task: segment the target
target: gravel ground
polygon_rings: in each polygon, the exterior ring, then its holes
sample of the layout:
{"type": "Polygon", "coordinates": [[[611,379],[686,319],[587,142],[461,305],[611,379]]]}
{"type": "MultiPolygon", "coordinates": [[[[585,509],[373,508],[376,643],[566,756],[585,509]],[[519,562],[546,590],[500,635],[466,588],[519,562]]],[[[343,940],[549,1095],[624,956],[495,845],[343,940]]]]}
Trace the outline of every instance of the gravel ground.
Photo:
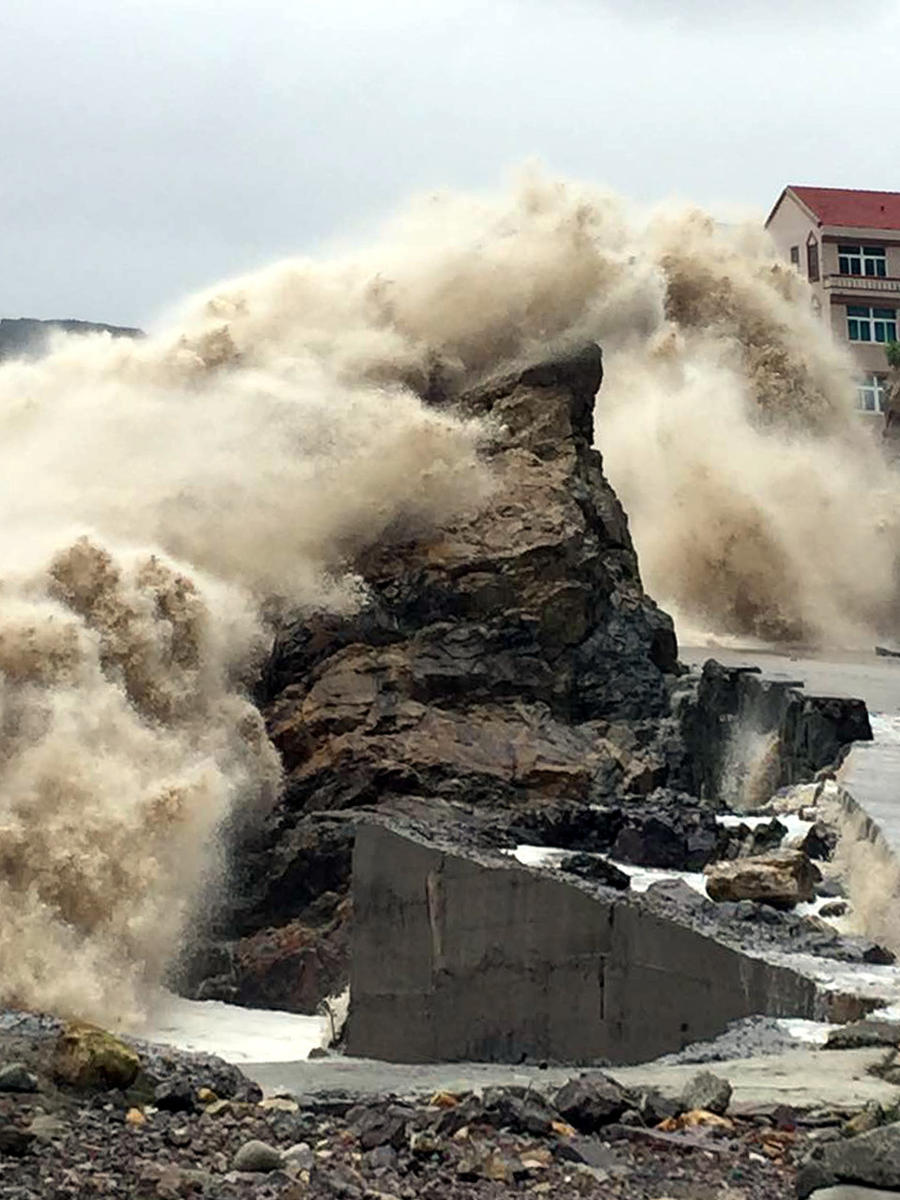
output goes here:
{"type": "Polygon", "coordinates": [[[0,1197],[10,1200],[79,1200],[83,1197],[174,1200],[179,1197],[380,1200],[432,1197],[436,1200],[521,1194],[557,1198],[602,1196],[610,1200],[772,1200],[793,1195],[796,1165],[814,1139],[837,1136],[840,1116],[825,1114],[825,1130],[804,1127],[794,1113],[775,1109],[748,1117],[677,1117],[679,1107],[655,1094],[624,1090],[595,1073],[577,1085],[575,1100],[564,1103],[555,1085],[546,1094],[520,1087],[489,1088],[482,1094],[440,1094],[425,1100],[331,1095],[261,1100],[259,1090],[235,1068],[216,1059],[138,1043],[142,1073],[129,1090],[77,1091],[54,1078],[54,1054],[59,1022],[0,1015],[0,1088],[11,1078],[31,1091],[0,1091],[0,1197]],[[248,1159],[266,1171],[244,1171],[248,1159]]]}

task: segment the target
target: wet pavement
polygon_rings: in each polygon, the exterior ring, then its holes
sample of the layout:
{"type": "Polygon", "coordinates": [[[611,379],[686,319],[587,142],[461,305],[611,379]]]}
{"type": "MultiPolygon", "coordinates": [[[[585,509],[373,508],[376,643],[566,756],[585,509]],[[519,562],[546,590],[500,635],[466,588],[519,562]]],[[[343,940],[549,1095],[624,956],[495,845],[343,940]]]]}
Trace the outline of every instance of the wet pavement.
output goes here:
{"type": "MultiPolygon", "coordinates": [[[[338,1056],[302,1062],[242,1065],[242,1069],[268,1093],[311,1094],[340,1090],[355,1096],[391,1094],[409,1096],[448,1092],[479,1091],[492,1085],[516,1085],[543,1090],[557,1087],[580,1072],[578,1067],[540,1067],[477,1063],[424,1064],[395,1064],[338,1056]]],[[[776,1054],[716,1062],[711,1068],[732,1083],[734,1107],[784,1103],[801,1109],[828,1105],[849,1112],[871,1101],[892,1105],[898,1097],[898,1089],[868,1072],[884,1055],[883,1048],[856,1050],[829,1050],[801,1048],[776,1054]]],[[[603,1072],[628,1087],[655,1087],[668,1096],[679,1096],[686,1082],[701,1069],[697,1064],[663,1062],[607,1069],[603,1072]]]]}

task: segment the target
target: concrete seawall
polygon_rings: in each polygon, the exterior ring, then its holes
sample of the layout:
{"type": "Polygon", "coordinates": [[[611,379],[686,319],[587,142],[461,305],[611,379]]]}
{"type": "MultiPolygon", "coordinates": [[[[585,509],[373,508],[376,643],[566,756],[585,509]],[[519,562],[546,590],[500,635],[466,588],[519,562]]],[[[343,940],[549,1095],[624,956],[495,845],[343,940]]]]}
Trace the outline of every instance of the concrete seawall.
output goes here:
{"type": "Polygon", "coordinates": [[[358,829],[354,862],[354,932],[348,1053],[390,1061],[424,1062],[445,1060],[586,1062],[600,1060],[619,1063],[642,1061],[720,1033],[731,1020],[752,1014],[810,1017],[822,1015],[824,1002],[813,981],[800,973],[748,955],[645,908],[639,899],[516,865],[503,858],[458,852],[373,824],[358,829]]]}

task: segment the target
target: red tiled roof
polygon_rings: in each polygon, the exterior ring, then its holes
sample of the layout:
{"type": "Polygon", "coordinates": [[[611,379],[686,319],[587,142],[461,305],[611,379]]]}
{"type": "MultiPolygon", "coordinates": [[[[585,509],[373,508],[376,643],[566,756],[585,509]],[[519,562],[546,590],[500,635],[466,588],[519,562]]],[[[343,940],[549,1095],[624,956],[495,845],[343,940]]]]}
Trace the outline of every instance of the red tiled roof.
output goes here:
{"type": "Polygon", "coordinates": [[[900,193],[797,186],[791,185],[788,189],[815,214],[821,224],[829,226],[894,230],[900,230],[900,193]]]}

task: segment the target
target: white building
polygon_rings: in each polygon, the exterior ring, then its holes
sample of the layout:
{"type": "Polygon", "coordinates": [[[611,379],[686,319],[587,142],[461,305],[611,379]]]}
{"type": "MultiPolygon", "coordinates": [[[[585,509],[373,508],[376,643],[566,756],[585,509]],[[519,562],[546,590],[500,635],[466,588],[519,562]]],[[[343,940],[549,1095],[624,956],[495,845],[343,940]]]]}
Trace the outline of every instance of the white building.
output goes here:
{"type": "Polygon", "coordinates": [[[785,187],[765,223],[780,253],[807,278],[813,290],[813,304],[830,325],[835,337],[849,346],[860,368],[859,407],[871,412],[883,412],[888,366],[883,346],[889,341],[897,341],[900,300],[900,193],[796,186],[785,187]]]}

